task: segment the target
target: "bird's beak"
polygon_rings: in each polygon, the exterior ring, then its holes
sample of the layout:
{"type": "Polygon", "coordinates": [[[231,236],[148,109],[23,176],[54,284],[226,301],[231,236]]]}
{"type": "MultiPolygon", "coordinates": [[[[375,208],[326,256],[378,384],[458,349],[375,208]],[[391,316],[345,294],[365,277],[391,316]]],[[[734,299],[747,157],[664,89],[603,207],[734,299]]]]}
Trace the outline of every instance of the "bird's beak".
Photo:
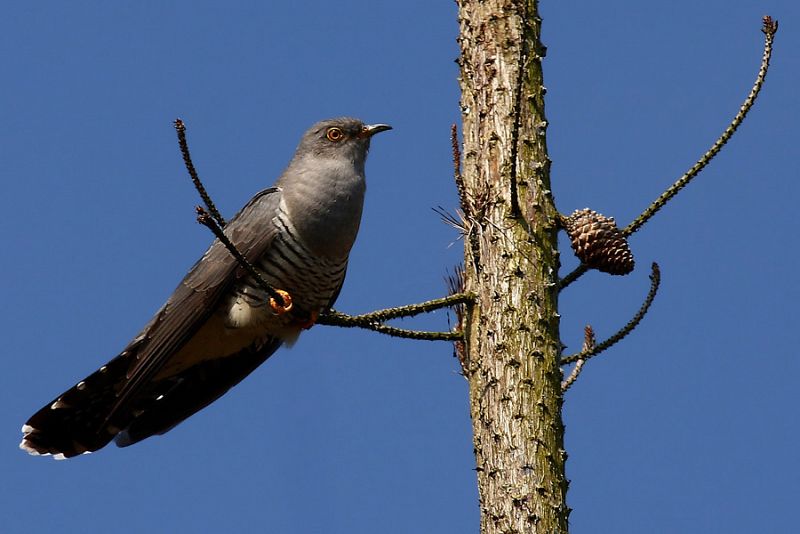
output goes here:
{"type": "Polygon", "coordinates": [[[386,124],[375,124],[371,125],[364,125],[361,131],[358,135],[359,138],[369,138],[378,133],[392,129],[392,127],[386,124]]]}

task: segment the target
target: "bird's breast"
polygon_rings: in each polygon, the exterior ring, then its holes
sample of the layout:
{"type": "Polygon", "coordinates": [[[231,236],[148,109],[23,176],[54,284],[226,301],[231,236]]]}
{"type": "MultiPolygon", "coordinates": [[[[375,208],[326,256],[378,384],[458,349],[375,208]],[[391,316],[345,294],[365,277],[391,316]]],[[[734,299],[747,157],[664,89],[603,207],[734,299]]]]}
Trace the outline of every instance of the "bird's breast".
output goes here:
{"type": "Polygon", "coordinates": [[[269,303],[269,296],[249,275],[236,285],[228,303],[228,325],[237,328],[256,326],[284,339],[286,329],[297,325],[298,320],[329,307],[344,279],[347,263],[347,255],[332,257],[321,255],[306,244],[304,239],[289,219],[287,212],[281,211],[274,221],[278,230],[275,238],[262,257],[256,262],[256,266],[262,276],[273,288],[285,291],[292,297],[293,312],[289,314],[278,314],[269,303]]]}

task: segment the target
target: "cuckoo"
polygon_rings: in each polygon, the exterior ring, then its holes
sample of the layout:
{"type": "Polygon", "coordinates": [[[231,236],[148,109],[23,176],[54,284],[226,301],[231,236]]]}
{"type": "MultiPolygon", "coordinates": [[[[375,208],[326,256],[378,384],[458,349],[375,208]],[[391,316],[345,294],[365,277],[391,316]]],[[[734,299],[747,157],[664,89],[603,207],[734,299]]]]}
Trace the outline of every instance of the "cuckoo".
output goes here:
{"type": "Polygon", "coordinates": [[[350,251],[359,228],[365,191],[365,163],[372,135],[392,128],[384,124],[367,125],[357,119],[343,118],[319,121],[304,134],[291,161],[274,186],[257,193],[225,227],[225,235],[285,301],[277,303],[238,262],[220,241],[216,239],[153,318],[120,354],[36,412],[23,426],[21,448],[32,454],[67,458],[98,450],[113,440],[122,448],[168,430],[219,398],[254,370],[283,345],[292,345],[303,329],[311,326],[319,313],[333,305],[343,284],[350,251]]]}

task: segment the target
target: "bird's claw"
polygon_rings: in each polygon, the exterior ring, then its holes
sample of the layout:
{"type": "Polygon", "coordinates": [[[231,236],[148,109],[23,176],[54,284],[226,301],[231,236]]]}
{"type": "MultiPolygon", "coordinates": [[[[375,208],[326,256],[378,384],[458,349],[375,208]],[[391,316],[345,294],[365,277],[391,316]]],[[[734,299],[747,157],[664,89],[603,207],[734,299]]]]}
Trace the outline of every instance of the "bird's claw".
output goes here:
{"type": "Polygon", "coordinates": [[[281,315],[290,312],[293,306],[291,295],[287,292],[280,289],[274,290],[280,295],[283,300],[283,305],[279,304],[273,297],[270,297],[269,302],[270,306],[275,313],[281,315]]]}

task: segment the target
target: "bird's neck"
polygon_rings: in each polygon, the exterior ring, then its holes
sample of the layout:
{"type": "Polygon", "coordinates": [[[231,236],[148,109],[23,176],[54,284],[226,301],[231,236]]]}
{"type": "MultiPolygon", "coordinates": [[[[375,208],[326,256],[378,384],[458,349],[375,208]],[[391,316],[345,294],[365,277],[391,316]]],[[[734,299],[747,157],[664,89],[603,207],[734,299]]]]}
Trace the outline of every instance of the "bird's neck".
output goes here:
{"type": "Polygon", "coordinates": [[[313,164],[302,161],[293,161],[277,184],[282,190],[282,207],[289,217],[300,238],[314,253],[331,258],[341,258],[347,256],[355,240],[361,217],[366,186],[364,176],[363,161],[359,166],[350,161],[316,159],[313,164]]]}

